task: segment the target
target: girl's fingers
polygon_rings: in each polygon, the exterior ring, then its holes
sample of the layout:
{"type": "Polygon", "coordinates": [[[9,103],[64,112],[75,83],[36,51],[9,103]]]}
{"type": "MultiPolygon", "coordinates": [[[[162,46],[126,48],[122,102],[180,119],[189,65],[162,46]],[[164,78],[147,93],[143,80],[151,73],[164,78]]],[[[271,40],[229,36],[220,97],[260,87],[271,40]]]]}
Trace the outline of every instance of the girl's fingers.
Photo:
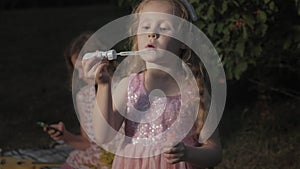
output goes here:
{"type": "Polygon", "coordinates": [[[59,137],[63,135],[64,134],[60,131],[56,131],[55,134],[54,132],[52,136],[57,137],[59,137]]]}
{"type": "Polygon", "coordinates": [[[183,157],[184,155],[180,153],[181,154],[164,154],[164,158],[165,157],[167,162],[171,164],[173,164],[177,163],[181,161],[184,161],[183,157]]]}
{"type": "Polygon", "coordinates": [[[53,129],[49,128],[48,130],[48,134],[52,136],[53,136],[60,131],[53,129]]]}
{"type": "Polygon", "coordinates": [[[47,130],[49,135],[53,135],[55,132],[55,130],[53,129],[48,128],[47,130]]]}
{"type": "Polygon", "coordinates": [[[55,136],[55,137],[63,134],[64,130],[64,126],[63,126],[60,124],[54,124],[56,125],[52,125],[48,127],[47,128],[48,134],[51,136],[55,136]]]}
{"type": "Polygon", "coordinates": [[[179,149],[176,147],[174,147],[170,149],[165,152],[167,154],[171,154],[179,152],[179,149]]]}
{"type": "Polygon", "coordinates": [[[59,131],[57,131],[53,132],[51,135],[50,133],[50,137],[54,140],[61,140],[63,135],[63,132],[59,131]]]}
{"type": "Polygon", "coordinates": [[[43,127],[43,131],[45,132],[49,132],[48,131],[47,127],[43,127]]]}
{"type": "Polygon", "coordinates": [[[101,63],[96,69],[95,71],[99,78],[99,75],[104,73],[108,73],[107,67],[110,65],[107,63],[101,63]]]}
{"type": "Polygon", "coordinates": [[[96,71],[96,75],[95,82],[98,84],[104,83],[108,83],[110,80],[111,79],[108,71],[108,63],[104,63],[104,64],[99,66],[96,71]]]}
{"type": "Polygon", "coordinates": [[[87,70],[97,63],[101,62],[102,60],[98,58],[89,58],[91,59],[82,60],[82,65],[85,71],[86,70],[87,70]]]}
{"type": "Polygon", "coordinates": [[[164,157],[165,157],[168,163],[172,164],[177,163],[181,161],[184,161],[185,155],[185,147],[184,143],[180,142],[180,143],[171,148],[167,151],[164,153],[164,157]]]}
{"type": "Polygon", "coordinates": [[[58,130],[59,130],[63,132],[65,129],[64,123],[60,121],[58,124],[58,128],[57,126],[58,130]]]}
{"type": "Polygon", "coordinates": [[[167,158],[167,162],[170,164],[174,164],[177,163],[181,161],[180,159],[174,159],[168,160],[167,158]]]}
{"type": "Polygon", "coordinates": [[[94,69],[95,65],[97,67],[100,63],[104,63],[107,61],[97,58],[90,58],[92,59],[87,59],[82,61],[83,71],[85,76],[89,78],[91,77],[87,74],[92,71],[93,68],[95,71],[95,67],[94,69]]]}
{"type": "Polygon", "coordinates": [[[177,153],[175,154],[164,154],[164,157],[168,159],[177,159],[177,158],[181,159],[184,155],[183,153],[177,153]]]}
{"type": "Polygon", "coordinates": [[[109,63],[108,62],[104,62],[102,63],[98,63],[92,67],[89,71],[85,73],[85,77],[87,78],[94,79],[97,77],[97,78],[101,78],[101,75],[105,73],[106,74],[108,73],[107,68],[109,65],[109,63]]]}
{"type": "Polygon", "coordinates": [[[167,154],[172,154],[181,152],[185,151],[185,147],[181,146],[177,146],[177,147],[170,148],[170,149],[164,152],[167,154]]]}

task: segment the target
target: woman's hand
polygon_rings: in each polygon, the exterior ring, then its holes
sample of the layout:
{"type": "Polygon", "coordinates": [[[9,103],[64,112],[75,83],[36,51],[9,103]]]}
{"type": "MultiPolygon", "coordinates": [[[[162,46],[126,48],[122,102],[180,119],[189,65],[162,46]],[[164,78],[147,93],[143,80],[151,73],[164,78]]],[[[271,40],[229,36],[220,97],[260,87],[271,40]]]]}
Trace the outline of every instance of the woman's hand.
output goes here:
{"type": "Polygon", "coordinates": [[[183,161],[187,160],[186,159],[186,155],[187,151],[185,144],[182,142],[181,142],[176,145],[172,147],[168,150],[165,153],[164,151],[164,156],[167,160],[168,163],[173,164],[183,161]]]}
{"type": "Polygon", "coordinates": [[[53,124],[48,127],[44,127],[43,130],[48,133],[51,138],[56,141],[60,140],[64,140],[65,138],[64,139],[65,134],[64,136],[65,130],[65,126],[63,122],[59,122],[58,124],[53,124]]]}
{"type": "Polygon", "coordinates": [[[92,58],[82,60],[82,64],[85,78],[94,79],[97,84],[102,84],[110,82],[110,76],[108,71],[109,61],[106,59],[101,59],[96,57],[92,57],[92,58]]]}

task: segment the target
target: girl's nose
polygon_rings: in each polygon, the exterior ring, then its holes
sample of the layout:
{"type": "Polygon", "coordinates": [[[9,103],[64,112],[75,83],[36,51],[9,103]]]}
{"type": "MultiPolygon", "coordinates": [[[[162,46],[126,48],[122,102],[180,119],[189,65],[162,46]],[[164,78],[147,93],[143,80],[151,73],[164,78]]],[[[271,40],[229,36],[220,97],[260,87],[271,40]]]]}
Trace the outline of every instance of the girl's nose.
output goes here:
{"type": "Polygon", "coordinates": [[[153,39],[157,39],[158,38],[158,34],[154,33],[150,33],[149,35],[148,33],[148,38],[153,39]]]}

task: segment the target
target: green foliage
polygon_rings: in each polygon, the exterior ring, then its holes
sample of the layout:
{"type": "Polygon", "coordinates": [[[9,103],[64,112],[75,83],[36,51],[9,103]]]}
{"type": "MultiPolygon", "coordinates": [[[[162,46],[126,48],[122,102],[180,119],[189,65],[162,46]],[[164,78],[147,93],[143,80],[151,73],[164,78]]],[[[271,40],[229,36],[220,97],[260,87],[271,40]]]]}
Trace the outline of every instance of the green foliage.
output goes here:
{"type": "MultiPolygon", "coordinates": [[[[295,61],[299,55],[300,39],[300,0],[288,0],[284,2],[279,0],[253,0],[249,1],[243,0],[212,0],[210,1],[188,0],[194,7],[199,18],[195,25],[204,32],[213,43],[223,62],[226,73],[228,79],[239,79],[244,72],[249,71],[252,76],[258,76],[262,79],[273,71],[280,65],[294,66],[299,67],[299,63],[295,61]],[[256,71],[258,67],[260,70],[256,71]]],[[[119,0],[119,5],[129,5],[134,6],[137,0],[119,0]]]]}
{"type": "MultiPolygon", "coordinates": [[[[249,1],[243,0],[238,1],[232,0],[219,1],[215,0],[209,2],[203,1],[194,1],[194,6],[200,19],[196,23],[209,38],[214,44],[221,58],[222,58],[228,79],[239,79],[241,75],[251,67],[254,68],[260,68],[260,71],[272,71],[265,68],[270,67],[275,67],[285,60],[287,55],[291,57],[297,57],[296,54],[292,55],[291,49],[299,45],[299,37],[294,35],[299,34],[299,22],[291,22],[300,17],[297,14],[298,1],[283,4],[279,1],[275,0],[253,0],[249,1]],[[284,31],[288,36],[279,37],[284,31]],[[295,30],[292,34],[291,29],[294,25],[295,30]],[[284,26],[291,23],[291,27],[284,26]],[[285,12],[289,10],[289,14],[285,12]]],[[[257,73],[255,70],[251,73],[257,73]]]]}

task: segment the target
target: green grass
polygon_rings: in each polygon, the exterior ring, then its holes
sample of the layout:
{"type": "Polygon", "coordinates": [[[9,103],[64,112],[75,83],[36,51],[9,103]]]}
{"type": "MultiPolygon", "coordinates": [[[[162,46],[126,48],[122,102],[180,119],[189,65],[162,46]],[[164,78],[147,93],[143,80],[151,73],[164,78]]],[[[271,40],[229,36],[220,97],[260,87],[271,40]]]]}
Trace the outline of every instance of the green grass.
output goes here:
{"type": "Polygon", "coordinates": [[[223,162],[215,169],[280,169],[285,168],[292,169],[296,169],[300,167],[299,159],[300,155],[300,147],[299,140],[300,142],[299,123],[299,110],[300,108],[299,101],[283,98],[283,99],[269,103],[270,113],[275,117],[268,119],[262,119],[259,111],[256,106],[246,105],[235,106],[235,109],[225,110],[223,117],[221,125],[220,123],[221,138],[223,149],[223,162]]]}
{"type": "Polygon", "coordinates": [[[249,169],[264,168],[279,169],[284,168],[295,169],[299,168],[299,163],[298,159],[300,155],[299,150],[299,144],[300,134],[297,132],[293,132],[285,134],[279,134],[275,132],[273,136],[265,137],[266,136],[261,137],[256,131],[241,131],[235,135],[235,139],[232,140],[231,143],[224,146],[223,155],[223,160],[221,164],[216,168],[241,169],[249,169]]]}

